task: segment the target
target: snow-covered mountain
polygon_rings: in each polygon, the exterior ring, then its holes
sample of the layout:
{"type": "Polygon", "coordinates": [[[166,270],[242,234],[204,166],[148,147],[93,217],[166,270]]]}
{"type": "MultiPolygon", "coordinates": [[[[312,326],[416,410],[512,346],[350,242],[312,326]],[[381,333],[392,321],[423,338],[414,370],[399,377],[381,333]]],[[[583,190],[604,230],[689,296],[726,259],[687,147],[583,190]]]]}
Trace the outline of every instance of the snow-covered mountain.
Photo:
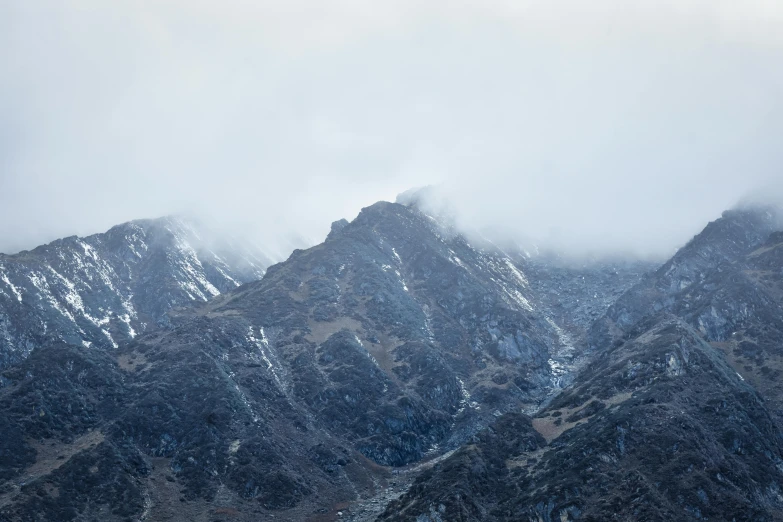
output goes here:
{"type": "Polygon", "coordinates": [[[51,341],[88,346],[113,348],[158,324],[166,324],[169,309],[195,301],[203,301],[262,276],[270,261],[259,251],[229,240],[197,222],[175,217],[133,221],[116,226],[106,232],[85,237],[68,237],[37,248],[12,255],[0,254],[0,369],[23,359],[36,347],[51,341]]]}

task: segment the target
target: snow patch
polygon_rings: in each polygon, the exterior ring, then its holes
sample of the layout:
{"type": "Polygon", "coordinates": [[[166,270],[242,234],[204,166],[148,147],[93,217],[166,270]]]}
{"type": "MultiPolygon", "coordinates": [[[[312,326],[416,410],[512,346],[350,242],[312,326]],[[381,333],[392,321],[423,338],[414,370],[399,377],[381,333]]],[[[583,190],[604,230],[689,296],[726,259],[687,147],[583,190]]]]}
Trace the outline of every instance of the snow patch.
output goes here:
{"type": "Polygon", "coordinates": [[[472,400],[472,397],[465,384],[463,380],[459,378],[457,378],[460,387],[460,391],[462,396],[462,400],[460,402],[460,407],[455,416],[458,415],[464,411],[465,407],[468,407],[475,410],[480,410],[480,406],[477,402],[472,400]]]}
{"type": "Polygon", "coordinates": [[[119,347],[119,346],[115,341],[110,333],[105,329],[101,329],[102,333],[106,336],[110,343],[115,349],[119,347]]]}
{"type": "Polygon", "coordinates": [[[22,302],[22,294],[16,286],[12,284],[5,272],[4,267],[0,265],[0,280],[7,285],[16,297],[18,302],[22,302]]]}
{"type": "Polygon", "coordinates": [[[554,358],[547,359],[553,379],[555,388],[561,388],[564,383],[564,377],[572,372],[572,366],[565,361],[573,358],[574,347],[574,343],[570,335],[557,325],[553,319],[546,317],[547,323],[551,326],[558,338],[559,345],[555,351],[554,358]]]}
{"type": "Polygon", "coordinates": [[[406,283],[399,270],[396,270],[395,272],[403,287],[404,291],[408,292],[409,290],[406,283]]]}
{"type": "Polygon", "coordinates": [[[129,314],[123,314],[125,315],[118,316],[120,320],[126,324],[128,330],[128,334],[132,339],[136,337],[136,333],[131,324],[131,318],[129,314]]]}
{"type": "Polygon", "coordinates": [[[454,251],[450,249],[449,252],[450,254],[449,259],[451,262],[464,269],[467,270],[467,268],[463,262],[461,261],[459,257],[457,257],[454,251]]]}
{"type": "Polygon", "coordinates": [[[267,365],[267,369],[272,373],[274,379],[280,388],[283,389],[282,382],[270,357],[274,359],[274,355],[271,352],[269,343],[264,331],[263,327],[259,327],[259,333],[260,339],[257,339],[254,335],[252,327],[249,327],[247,336],[248,340],[258,348],[261,357],[267,365]]]}
{"type": "Polygon", "coordinates": [[[528,281],[526,277],[518,269],[509,258],[505,258],[504,261],[506,265],[511,272],[515,277],[518,282],[524,287],[528,287],[528,281]]]}
{"type": "MultiPolygon", "coordinates": [[[[76,322],[74,316],[58,302],[52,294],[49,284],[46,278],[43,274],[32,273],[27,276],[33,285],[39,292],[40,299],[44,300],[53,308],[65,317],[75,324],[76,322]]],[[[84,336],[84,331],[77,326],[80,333],[84,336]]]]}

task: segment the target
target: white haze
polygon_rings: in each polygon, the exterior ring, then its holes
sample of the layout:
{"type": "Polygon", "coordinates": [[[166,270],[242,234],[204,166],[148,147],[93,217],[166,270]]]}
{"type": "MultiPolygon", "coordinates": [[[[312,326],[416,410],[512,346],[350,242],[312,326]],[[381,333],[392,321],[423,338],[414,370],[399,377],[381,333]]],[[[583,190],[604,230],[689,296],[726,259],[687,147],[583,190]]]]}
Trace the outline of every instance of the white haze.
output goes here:
{"type": "Polygon", "coordinates": [[[118,0],[5,0],[0,9],[0,251],[13,251],[66,235],[96,232],[130,219],[183,212],[206,215],[282,256],[293,236],[320,242],[334,219],[354,217],[360,208],[417,185],[440,183],[462,222],[513,241],[531,239],[542,247],[564,248],[572,253],[628,253],[664,256],[749,192],[780,184],[783,148],[783,8],[778,1],[495,0],[382,2],[118,0]]]}

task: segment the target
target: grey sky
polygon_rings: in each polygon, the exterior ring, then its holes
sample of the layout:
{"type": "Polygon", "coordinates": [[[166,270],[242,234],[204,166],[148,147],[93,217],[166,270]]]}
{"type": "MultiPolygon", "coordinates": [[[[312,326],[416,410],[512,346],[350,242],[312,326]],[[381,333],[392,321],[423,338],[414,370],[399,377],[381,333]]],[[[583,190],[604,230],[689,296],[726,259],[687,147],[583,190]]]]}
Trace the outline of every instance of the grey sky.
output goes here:
{"type": "Polygon", "coordinates": [[[783,158],[783,7],[775,0],[585,1],[415,1],[381,2],[118,0],[0,0],[0,251],[14,251],[68,234],[97,232],[124,220],[181,212],[207,214],[276,250],[292,232],[319,241],[335,218],[352,217],[362,207],[417,185],[442,182],[461,218],[469,225],[576,251],[618,251],[663,255],[749,191],[778,183],[783,158]]]}

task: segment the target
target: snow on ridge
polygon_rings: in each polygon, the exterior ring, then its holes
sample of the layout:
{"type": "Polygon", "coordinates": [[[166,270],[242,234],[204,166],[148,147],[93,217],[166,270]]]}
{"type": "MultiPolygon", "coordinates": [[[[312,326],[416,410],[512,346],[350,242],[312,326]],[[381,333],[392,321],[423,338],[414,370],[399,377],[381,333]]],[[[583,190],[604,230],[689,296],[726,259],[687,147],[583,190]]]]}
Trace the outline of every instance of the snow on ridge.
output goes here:
{"type": "Polygon", "coordinates": [[[83,248],[85,255],[91,257],[96,263],[99,259],[97,254],[94,248],[83,240],[79,240],[78,243],[83,248]]]}
{"type": "Polygon", "coordinates": [[[175,235],[177,239],[177,243],[176,247],[181,258],[176,264],[180,269],[182,273],[188,280],[179,282],[181,288],[189,294],[192,300],[196,300],[193,294],[203,301],[206,301],[222,293],[206,278],[203,265],[195,249],[184,239],[175,235]]]}
{"type": "Polygon", "coordinates": [[[57,311],[77,326],[77,330],[83,335],[85,335],[84,331],[76,322],[75,318],[71,312],[61,305],[51,292],[51,288],[46,278],[43,274],[33,272],[27,275],[33,285],[39,292],[39,298],[47,302],[57,311]]]}
{"type": "Polygon", "coordinates": [[[117,295],[118,293],[113,283],[118,279],[115,269],[106,260],[102,259],[94,248],[86,242],[79,240],[78,243],[84,251],[84,255],[89,257],[87,265],[76,250],[74,253],[74,259],[77,265],[77,269],[85,274],[86,278],[92,282],[94,273],[98,273],[99,278],[108,289],[117,295]]]}
{"type": "MultiPolygon", "coordinates": [[[[379,362],[377,360],[370,351],[366,348],[364,344],[356,333],[354,333],[354,339],[361,347],[365,349],[365,353],[368,359],[369,358],[376,368],[380,368],[379,362]]],[[[387,391],[386,387],[383,391],[387,391]]]]}
{"type": "Polygon", "coordinates": [[[117,342],[115,341],[109,331],[105,329],[101,329],[101,332],[106,336],[113,348],[117,349],[119,346],[117,342]]]}
{"type": "MultiPolygon", "coordinates": [[[[242,285],[232,277],[225,272],[220,266],[215,265],[215,269],[227,280],[231,282],[236,287],[238,287],[242,285]]],[[[219,259],[217,256],[215,258],[219,259]]]]}
{"type": "MultiPolygon", "coordinates": [[[[92,323],[97,327],[101,328],[110,323],[112,313],[110,312],[102,318],[97,318],[87,311],[82,297],[76,289],[76,285],[70,280],[58,272],[51,266],[45,267],[64,285],[65,289],[62,298],[71,310],[77,312],[92,323]]],[[[136,317],[132,306],[128,301],[124,301],[122,304],[126,309],[130,308],[133,312],[132,316],[136,317]]],[[[135,337],[135,333],[129,324],[132,313],[128,312],[128,323],[129,331],[134,333],[130,336],[135,337]]],[[[109,287],[118,297],[123,298],[115,290],[112,283],[109,287]]],[[[106,334],[109,338],[112,344],[117,345],[110,335],[106,334]]],[[[103,312],[103,309],[98,310],[103,312]]]]}
{"type": "Polygon", "coordinates": [[[127,228],[131,231],[124,236],[127,241],[129,250],[138,258],[140,259],[144,256],[139,250],[143,251],[145,254],[149,249],[149,247],[145,241],[147,234],[146,230],[135,222],[131,222],[127,224],[127,228]]]}
{"type": "Polygon", "coordinates": [[[504,260],[506,265],[511,272],[523,287],[527,287],[529,283],[527,279],[524,275],[513,263],[507,256],[504,260]]]}
{"type": "Polygon", "coordinates": [[[404,291],[409,292],[406,282],[401,273],[399,270],[395,270],[396,275],[397,275],[399,280],[403,287],[404,291]]]}
{"type": "Polygon", "coordinates": [[[495,283],[503,292],[503,294],[506,299],[504,299],[510,306],[518,306],[527,311],[533,311],[534,309],[528,300],[516,289],[509,289],[507,285],[502,281],[493,277],[490,277],[491,281],[495,283]]]}
{"type": "Polygon", "coordinates": [[[0,280],[7,285],[16,297],[18,302],[22,302],[23,298],[21,293],[17,287],[12,283],[5,272],[5,268],[0,264],[0,280]]]}

